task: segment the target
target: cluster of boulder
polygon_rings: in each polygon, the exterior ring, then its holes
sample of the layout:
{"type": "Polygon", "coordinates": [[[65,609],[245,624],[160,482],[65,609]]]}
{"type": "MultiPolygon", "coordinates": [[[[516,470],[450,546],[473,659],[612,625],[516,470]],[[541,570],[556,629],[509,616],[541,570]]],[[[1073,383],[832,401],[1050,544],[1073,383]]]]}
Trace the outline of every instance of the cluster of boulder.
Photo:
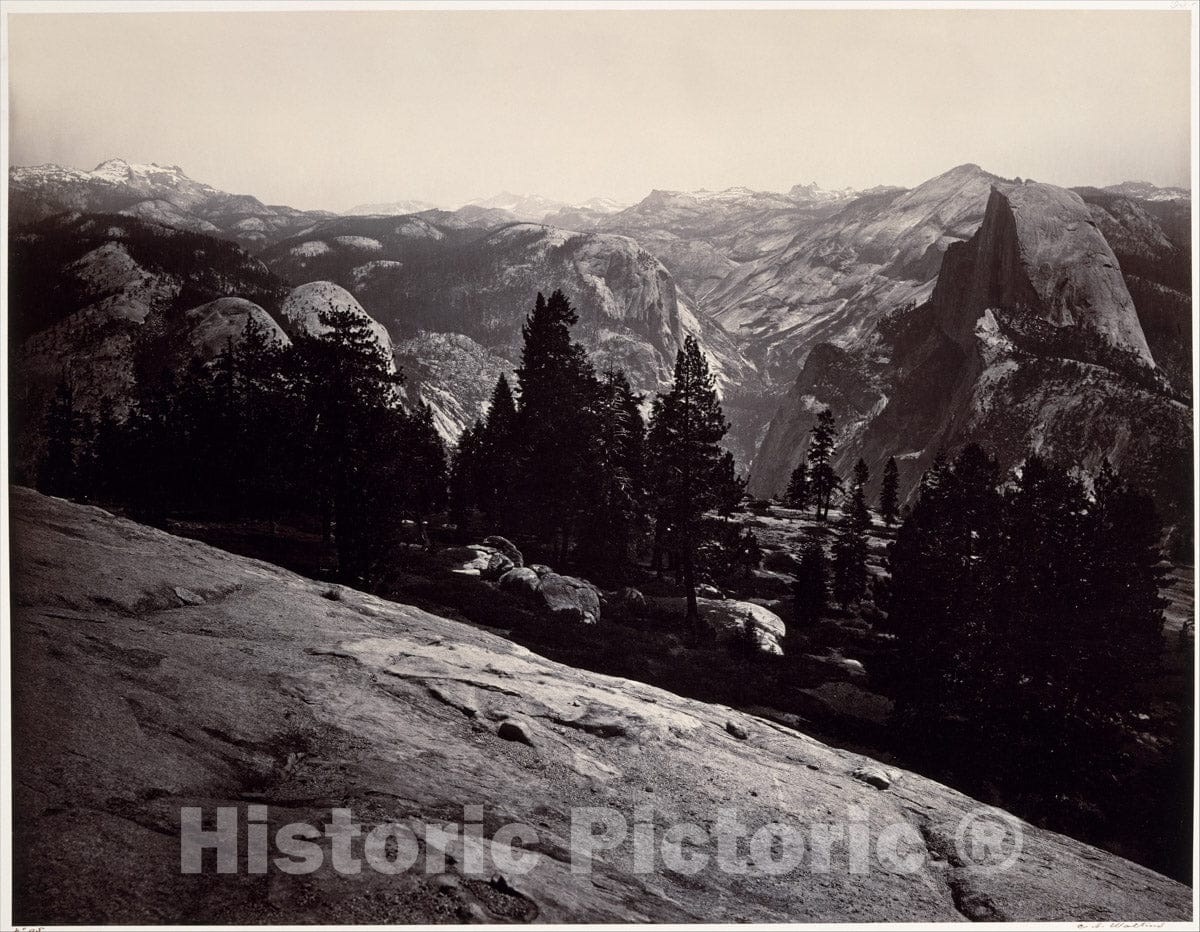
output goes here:
{"type": "MultiPolygon", "coordinates": [[[[511,541],[499,536],[489,536],[480,543],[470,545],[456,555],[459,561],[453,572],[476,577],[497,584],[500,590],[529,602],[551,617],[572,623],[595,624],[600,620],[603,605],[612,607],[621,614],[635,617],[644,614],[649,600],[659,609],[684,612],[685,600],[677,597],[648,600],[639,590],[629,587],[607,594],[585,579],[556,573],[550,567],[540,564],[525,565],[522,553],[511,541]]],[[[729,599],[710,587],[701,587],[697,601],[702,622],[712,631],[719,644],[748,635],[755,646],[764,653],[782,655],[785,624],[778,615],[762,605],[729,599]]]]}
{"type": "Polygon", "coordinates": [[[505,537],[489,536],[480,544],[470,545],[467,549],[474,552],[474,557],[457,568],[456,572],[475,576],[498,584],[501,590],[536,604],[549,616],[573,623],[596,624],[601,616],[601,594],[598,588],[586,580],[553,572],[550,567],[541,564],[525,565],[521,551],[505,537]]]}

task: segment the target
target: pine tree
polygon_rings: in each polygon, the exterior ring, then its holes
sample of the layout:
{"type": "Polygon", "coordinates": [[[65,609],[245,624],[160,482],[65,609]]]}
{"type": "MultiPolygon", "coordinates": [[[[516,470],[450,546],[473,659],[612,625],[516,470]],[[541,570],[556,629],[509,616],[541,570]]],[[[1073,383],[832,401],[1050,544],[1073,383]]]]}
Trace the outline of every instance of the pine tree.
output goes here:
{"type": "Polygon", "coordinates": [[[477,419],[473,424],[466,427],[460,436],[453,453],[450,474],[449,504],[453,520],[461,527],[469,520],[471,514],[478,508],[479,496],[478,492],[480,467],[480,437],[484,429],[483,421],[477,419]]]}
{"type": "Polygon", "coordinates": [[[816,624],[824,613],[827,602],[827,563],[823,546],[817,537],[810,534],[804,539],[800,552],[799,564],[794,585],[795,608],[797,620],[801,626],[810,626],[816,624]]]}
{"type": "Polygon", "coordinates": [[[724,518],[729,518],[742,502],[746,487],[746,479],[737,474],[736,465],[732,452],[725,451],[718,462],[715,480],[716,512],[724,518]]]}
{"type": "Polygon", "coordinates": [[[46,448],[38,468],[38,488],[52,495],[70,496],[75,494],[78,480],[77,460],[81,429],[81,417],[76,407],[73,389],[69,379],[64,377],[59,383],[47,412],[45,426],[46,448]]]}
{"type": "Polygon", "coordinates": [[[889,458],[884,470],[879,500],[879,508],[880,516],[888,527],[894,525],[898,516],[898,469],[894,456],[889,458]]]}
{"type": "Polygon", "coordinates": [[[869,479],[870,475],[869,468],[864,460],[860,457],[857,461],[853,469],[852,478],[854,489],[864,489],[869,479]]]}
{"type": "Polygon", "coordinates": [[[605,578],[622,581],[645,531],[646,496],[645,487],[645,424],[641,414],[641,396],[635,393],[623,371],[610,369],[601,378],[594,412],[597,426],[589,459],[594,478],[584,496],[585,505],[579,538],[579,558],[605,578]]]}
{"type": "Polygon", "coordinates": [[[527,480],[520,485],[516,506],[524,525],[533,536],[551,546],[553,560],[564,559],[585,510],[584,503],[592,477],[592,461],[598,429],[596,419],[598,383],[583,347],[571,340],[570,329],[579,319],[564,293],[556,290],[547,301],[540,293],[522,331],[524,341],[521,364],[517,371],[520,386],[519,427],[523,442],[522,459],[527,480]]]}
{"type": "Polygon", "coordinates": [[[980,448],[971,445],[963,450],[952,469],[940,453],[922,479],[913,507],[899,529],[887,556],[890,575],[887,627],[903,645],[890,672],[891,686],[901,705],[910,708],[918,721],[923,714],[970,704],[969,693],[986,689],[979,677],[965,669],[977,659],[984,661],[991,650],[989,619],[999,604],[998,582],[1005,575],[1000,555],[1004,550],[998,467],[980,448]]]}
{"type": "Polygon", "coordinates": [[[477,490],[479,507],[494,525],[505,531],[509,530],[515,485],[518,479],[520,467],[520,443],[517,409],[507,378],[501,374],[493,391],[488,412],[479,436],[478,469],[479,482],[477,490]]]}
{"type": "Polygon", "coordinates": [[[664,543],[677,554],[687,597],[687,620],[693,625],[698,624],[699,614],[696,599],[696,552],[703,535],[702,515],[716,504],[717,484],[723,452],[718,444],[728,429],[708,364],[694,337],[688,336],[676,359],[673,385],[670,391],[656,398],[649,435],[652,463],[652,478],[659,532],[664,543]]]}
{"type": "Polygon", "coordinates": [[[296,475],[293,468],[299,459],[295,426],[303,420],[298,406],[303,402],[289,391],[288,369],[291,364],[290,352],[249,314],[241,338],[234,349],[234,364],[240,380],[239,418],[234,459],[238,466],[243,509],[251,514],[268,517],[274,523],[287,500],[295,496],[296,475]]]}
{"type": "Polygon", "coordinates": [[[427,517],[445,508],[448,500],[448,470],[445,446],[435,427],[432,410],[428,404],[422,402],[404,418],[402,429],[404,446],[400,464],[401,478],[404,484],[404,499],[406,507],[417,526],[422,542],[427,550],[432,550],[434,545],[427,529],[427,517]]]}
{"type": "Polygon", "coordinates": [[[1077,688],[1095,699],[1112,699],[1114,703],[1130,701],[1132,689],[1149,678],[1162,647],[1162,613],[1167,603],[1159,594],[1164,585],[1160,544],[1162,527],[1151,499],[1119,476],[1106,459],[1094,484],[1094,503],[1091,510],[1095,540],[1090,562],[1091,617],[1077,657],[1083,662],[1076,666],[1077,688]],[[1120,652],[1109,648],[1113,643],[1122,645],[1120,652]]]}
{"type": "Polygon", "coordinates": [[[854,483],[840,521],[837,538],[833,546],[834,568],[834,594],[838,602],[845,607],[861,599],[866,590],[867,574],[866,566],[867,550],[867,535],[870,525],[870,515],[866,502],[865,485],[869,477],[868,467],[860,457],[854,469],[854,483]]]}
{"type": "Polygon", "coordinates": [[[809,503],[810,489],[807,460],[801,460],[792,472],[785,496],[785,503],[791,508],[799,510],[805,510],[809,503]]]}
{"type": "Polygon", "coordinates": [[[808,452],[808,460],[810,468],[809,483],[819,521],[826,521],[833,494],[841,487],[841,481],[833,470],[831,462],[835,447],[836,435],[835,421],[832,412],[828,407],[820,412],[812,429],[808,452]]]}
{"type": "Polygon", "coordinates": [[[305,400],[310,429],[311,453],[316,487],[311,491],[320,504],[325,540],[334,542],[340,576],[350,579],[360,578],[388,545],[403,513],[403,488],[389,483],[385,464],[392,461],[403,431],[398,389],[402,381],[365,319],[343,309],[321,312],[320,321],[327,329],[321,336],[302,336],[296,340],[298,392],[305,400]]]}

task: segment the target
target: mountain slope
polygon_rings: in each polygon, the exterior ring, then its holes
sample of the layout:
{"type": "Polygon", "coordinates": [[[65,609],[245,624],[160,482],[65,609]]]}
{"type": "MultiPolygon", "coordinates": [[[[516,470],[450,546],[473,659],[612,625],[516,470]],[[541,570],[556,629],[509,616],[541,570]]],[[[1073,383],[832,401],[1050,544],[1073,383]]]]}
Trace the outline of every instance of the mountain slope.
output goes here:
{"type": "Polygon", "coordinates": [[[1000,180],[975,165],[961,165],[910,190],[888,189],[868,193],[800,231],[778,249],[736,270],[708,298],[705,306],[770,380],[791,380],[810,348],[826,340],[848,348],[866,335],[883,313],[904,303],[919,303],[930,295],[946,247],[971,236],[981,222],[992,184],[1000,180]]]}
{"type": "MultiPolygon", "coordinates": [[[[479,414],[499,372],[514,369],[519,357],[522,326],[538,293],[562,289],[577,308],[580,320],[573,330],[598,368],[623,367],[637,390],[648,393],[663,389],[670,381],[675,354],[687,333],[696,333],[712,358],[722,390],[730,393],[753,390],[757,375],[718,327],[694,315],[666,267],[638,243],[626,237],[596,233],[579,234],[532,223],[474,227],[448,222],[439,211],[418,216],[390,218],[339,218],[264,251],[263,258],[276,274],[298,283],[315,279],[334,281],[349,291],[374,318],[382,322],[413,363],[406,370],[413,383],[409,388],[434,406],[438,422],[450,440],[479,414]]],[[[737,449],[746,463],[753,447],[744,444],[737,449]]]]}
{"type": "Polygon", "coordinates": [[[120,159],[109,159],[90,172],[50,165],[11,168],[9,174],[10,219],[14,226],[35,222],[65,211],[88,213],[118,213],[168,225],[179,229],[221,236],[245,247],[258,246],[289,235],[330,216],[327,212],[298,210],[290,207],[266,205],[252,196],[225,193],[190,178],[177,166],[132,164],[120,159]]]}
{"type": "Polygon", "coordinates": [[[1136,308],[1148,346],[1155,361],[1178,391],[1190,398],[1192,393],[1191,219],[1190,201],[1158,196],[1148,200],[1110,193],[1112,189],[1077,188],[1077,192],[1089,206],[1092,218],[1119,261],[1122,274],[1136,308]]]}
{"type": "Polygon", "coordinates": [[[69,378],[80,411],[94,415],[111,408],[123,413],[132,383],[135,345],[147,321],[162,325],[179,357],[163,361],[165,366],[185,367],[192,357],[211,358],[226,338],[239,339],[249,315],[271,332],[280,330],[273,318],[289,289],[262,264],[233,243],[124,216],[62,214],[10,234],[10,395],[14,429],[14,456],[19,469],[29,467],[40,445],[39,428],[47,401],[63,378],[69,378]]]}
{"type": "Polygon", "coordinates": [[[1135,475],[1151,490],[1169,518],[1181,520],[1190,508],[1191,411],[1154,363],[1114,255],[1092,221],[1089,207],[1074,193],[1047,185],[998,183],[990,196],[984,221],[971,241],[950,245],[929,301],[914,309],[901,308],[885,316],[865,340],[848,350],[829,343],[815,347],[776,415],[751,472],[750,489],[758,495],[780,492],[807,445],[807,432],[821,407],[831,406],[842,430],[837,464],[844,475],[861,455],[877,478],[887,457],[895,455],[901,464],[902,491],[910,492],[938,452],[978,441],[999,457],[1003,468],[1016,464],[1031,450],[1066,459],[1094,472],[1105,458],[1135,475]]]}
{"type": "Polygon", "coordinates": [[[797,231],[832,213],[851,198],[847,192],[825,192],[813,185],[795,187],[789,195],[740,187],[717,191],[684,192],[655,190],[638,203],[620,211],[606,214],[568,209],[547,217],[546,222],[565,228],[614,233],[634,238],[660,259],[692,299],[702,303],[710,291],[744,263],[760,258],[790,241],[797,231]]]}
{"type": "Polygon", "coordinates": [[[480,921],[961,921],[965,919],[1136,921],[1188,919],[1190,890],[1118,857],[1022,823],[916,774],[893,770],[890,789],[879,790],[851,774],[878,764],[764,719],[680,697],[644,684],[560,666],[494,635],[400,604],[322,584],[84,507],[16,488],[10,493],[14,540],[13,732],[22,777],[13,785],[18,884],[14,918],[21,924],[201,924],[480,921]],[[180,872],[181,807],[200,807],[209,821],[219,805],[237,807],[239,827],[260,811],[272,837],[286,823],[324,825],[335,807],[349,809],[355,825],[402,824],[418,838],[413,869],[397,873],[338,873],[327,855],[314,873],[218,874],[211,854],[201,875],[180,872]],[[826,871],[807,855],[793,871],[773,876],[761,844],[746,876],[717,870],[714,819],[730,808],[751,833],[779,821],[809,837],[852,818],[870,842],[866,872],[852,872],[845,845],[834,842],[826,871]],[[591,871],[582,873],[578,837],[592,832],[596,806],[652,827],[655,845],[672,824],[698,823],[684,857],[706,856],[696,871],[667,871],[656,853],[649,872],[638,867],[630,840],[597,854],[591,871]],[[973,869],[961,839],[980,818],[1020,829],[1022,844],[1013,864],[1002,870],[973,869]],[[527,873],[495,865],[500,826],[520,822],[535,832],[520,853],[537,859],[527,873]],[[428,829],[464,822],[467,806],[481,806],[479,867],[473,868],[462,841],[428,829]],[[903,871],[881,856],[884,832],[905,829],[903,871]]]}

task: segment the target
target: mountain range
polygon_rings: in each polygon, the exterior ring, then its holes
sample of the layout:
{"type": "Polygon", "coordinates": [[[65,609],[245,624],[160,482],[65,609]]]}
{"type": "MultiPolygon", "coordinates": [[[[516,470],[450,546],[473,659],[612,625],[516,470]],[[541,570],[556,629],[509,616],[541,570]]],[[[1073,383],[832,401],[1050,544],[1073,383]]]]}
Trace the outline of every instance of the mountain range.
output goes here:
{"type": "Polygon", "coordinates": [[[643,394],[663,388],[684,335],[695,334],[710,356],[732,425],[727,442],[749,474],[754,495],[776,495],[802,454],[813,412],[828,403],[839,419],[842,466],[863,455],[876,476],[888,455],[902,460],[908,489],[941,447],[982,438],[1013,463],[1029,448],[1081,450],[1088,464],[1146,462],[1161,501],[1174,508],[1184,476],[1173,465],[1190,445],[1191,386],[1190,199],[1188,192],[1137,182],[1071,189],[996,176],[975,165],[960,165],[918,186],[829,191],[808,183],[788,190],[656,191],[629,207],[598,200],[576,205],[507,193],[445,210],[414,201],[362,205],[343,215],[273,206],[194,181],[176,166],[139,165],[112,158],[89,172],[49,165],[10,169],[11,330],[26,416],[35,420],[49,387],[69,370],[93,400],[120,394],[132,338],[151,315],[204,324],[198,347],[252,313],[244,304],[213,303],[240,297],[288,333],[298,325],[283,310],[299,287],[354,304],[374,321],[409,381],[405,390],[428,401],[447,440],[480,414],[495,378],[516,366],[522,322],[538,290],[564,289],[580,312],[577,334],[600,367],[621,366],[643,394]]]}

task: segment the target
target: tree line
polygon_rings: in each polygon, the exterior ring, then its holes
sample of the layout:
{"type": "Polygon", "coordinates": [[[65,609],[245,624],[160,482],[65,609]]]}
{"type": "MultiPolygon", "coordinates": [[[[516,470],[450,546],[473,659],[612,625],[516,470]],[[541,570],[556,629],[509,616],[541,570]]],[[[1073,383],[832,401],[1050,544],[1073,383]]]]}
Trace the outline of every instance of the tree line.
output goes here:
{"type": "Polygon", "coordinates": [[[126,412],[107,405],[97,418],[82,414],[69,379],[63,379],[49,406],[45,427],[46,448],[39,465],[38,487],[54,494],[120,503],[150,521],[178,513],[232,521],[255,519],[315,523],[331,556],[331,572],[347,580],[367,580],[378,570],[409,523],[423,535],[427,517],[445,508],[447,456],[427,405],[403,406],[398,391],[403,380],[361,316],[342,309],[321,312],[322,334],[297,334],[289,346],[276,341],[251,317],[242,333],[209,362],[194,359],[180,371],[174,361],[191,357],[185,338],[159,316],[148,319],[134,349],[132,395],[126,412]]]}
{"type": "Polygon", "coordinates": [[[523,346],[514,389],[503,375],[498,379],[487,414],[464,432],[454,453],[450,482],[450,509],[456,522],[521,540],[556,563],[574,563],[606,582],[623,582],[644,559],[659,573],[673,571],[686,591],[689,620],[699,617],[695,593],[699,579],[756,563],[757,541],[731,524],[709,516],[712,511],[727,515],[741,502],[745,481],[737,475],[732,455],[718,445],[728,429],[708,363],[695,338],[688,336],[677,354],[671,387],[653,399],[648,420],[643,416],[644,402],[620,369],[597,372],[569,331],[579,318],[565,295],[557,290],[548,299],[539,294],[523,328],[523,346]]]}
{"type": "Polygon", "coordinates": [[[1003,475],[994,459],[978,446],[968,445],[950,463],[940,458],[927,473],[889,551],[886,630],[897,639],[892,661],[881,672],[897,702],[902,726],[926,748],[939,748],[953,729],[956,746],[997,778],[1029,782],[1028,754],[1036,751],[1038,783],[1077,787],[1108,782],[1130,749],[1127,736],[1145,699],[1138,692],[1158,672],[1162,650],[1161,529],[1152,501],[1105,464],[1089,486],[1076,471],[1031,454],[1012,475],[1003,475]]]}
{"type": "MultiPolygon", "coordinates": [[[[832,411],[826,408],[820,411],[812,428],[806,455],[791,473],[783,499],[785,506],[800,510],[812,509],[818,522],[825,525],[835,497],[841,492],[842,513],[834,529],[834,538],[828,557],[820,535],[809,532],[800,544],[795,582],[795,616],[802,626],[812,625],[824,614],[831,598],[845,608],[858,604],[868,591],[868,542],[872,521],[866,490],[870,475],[869,467],[861,457],[856,462],[848,485],[834,470],[832,462],[836,449],[837,429],[832,411]]],[[[899,518],[898,469],[895,458],[891,456],[884,467],[878,506],[880,518],[890,528],[899,518]]]]}
{"type": "Polygon", "coordinates": [[[446,511],[464,534],[500,533],[518,540],[534,556],[584,569],[605,581],[622,582],[640,560],[661,572],[674,572],[688,593],[689,618],[697,618],[697,580],[758,565],[757,542],[730,522],[711,518],[712,510],[728,515],[742,499],[744,483],[720,441],[728,429],[707,361],[694,338],[688,337],[676,356],[672,386],[655,398],[644,418],[644,401],[621,370],[596,371],[570,330],[579,318],[565,295],[557,290],[548,299],[539,293],[522,329],[523,346],[514,384],[500,377],[486,415],[465,430],[452,453],[445,449],[426,404],[402,404],[402,380],[362,317],[345,311],[322,311],[320,336],[298,334],[288,347],[275,342],[250,319],[243,334],[209,362],[194,361],[180,372],[170,360],[189,358],[181,336],[160,318],[148,319],[134,353],[132,399],[125,414],[111,408],[95,419],[83,416],[66,379],[49,405],[38,485],[51,493],[122,503],[149,519],[182,512],[225,519],[307,520],[316,523],[335,558],[334,573],[348,580],[368,580],[390,560],[407,527],[428,541],[428,517],[446,511]]]}

